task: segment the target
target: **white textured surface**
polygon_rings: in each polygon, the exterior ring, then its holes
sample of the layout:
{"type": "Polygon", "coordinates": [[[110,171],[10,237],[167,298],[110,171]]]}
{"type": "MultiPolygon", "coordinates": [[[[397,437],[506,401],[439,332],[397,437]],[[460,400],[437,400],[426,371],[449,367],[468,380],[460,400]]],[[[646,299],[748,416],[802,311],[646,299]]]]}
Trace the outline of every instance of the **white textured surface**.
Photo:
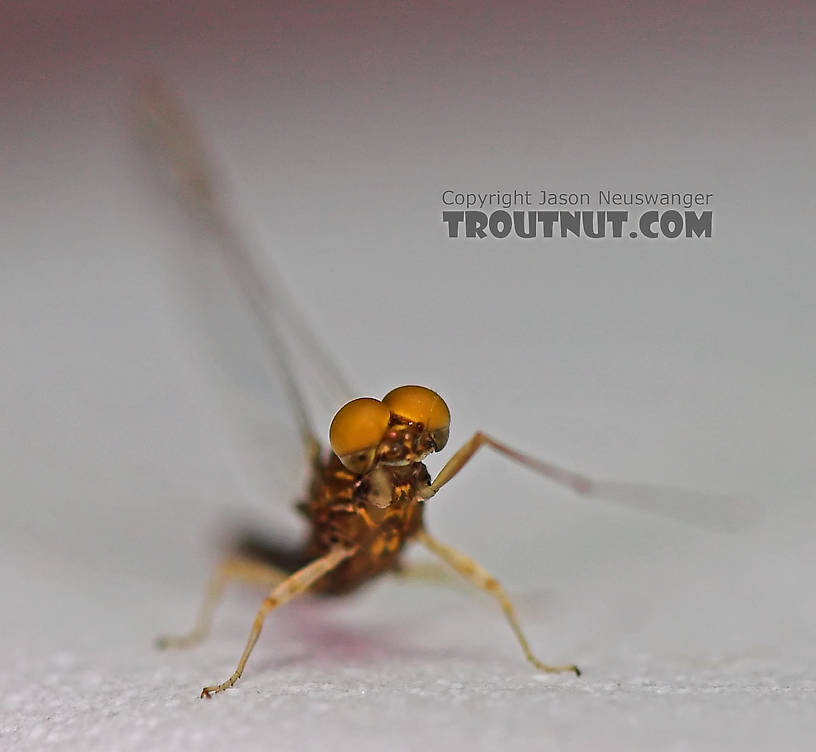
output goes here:
{"type": "MultiPolygon", "coordinates": [[[[759,607],[753,620],[741,599],[718,607],[723,595],[686,584],[669,597],[638,579],[620,584],[611,579],[559,597],[535,592],[519,599],[520,610],[542,655],[555,659],[578,659],[586,670],[583,678],[538,676],[524,664],[497,612],[457,587],[387,581],[350,601],[301,601],[271,618],[245,677],[237,688],[208,702],[197,699],[199,687],[230,673],[258,598],[245,593],[230,596],[209,642],[191,651],[158,654],[149,648],[149,636],[161,627],[186,624],[198,593],[129,580],[99,572],[60,572],[48,567],[48,584],[31,575],[26,583],[25,619],[19,617],[3,635],[3,665],[10,684],[2,695],[1,744],[8,749],[189,749],[190,745],[221,743],[239,749],[350,749],[531,749],[807,749],[816,728],[816,687],[812,660],[801,663],[801,650],[813,651],[791,636],[785,645],[761,638],[786,633],[782,623],[798,614],[784,611],[784,604],[762,603],[764,582],[755,583],[759,607]],[[600,595],[609,590],[618,601],[611,610],[600,595]],[[732,620],[745,626],[731,631],[732,620]]],[[[720,572],[705,578],[714,592],[728,579],[720,572]]],[[[8,565],[3,578],[11,583],[18,577],[8,565]]],[[[705,573],[690,565],[683,568],[704,578],[705,573]]]]}
{"type": "MultiPolygon", "coordinates": [[[[525,664],[494,605],[457,586],[386,580],[350,600],[301,600],[271,617],[239,687],[205,702],[196,697],[201,686],[227,677],[241,647],[259,595],[238,591],[228,597],[210,640],[191,651],[158,653],[149,648],[150,637],[158,631],[187,624],[198,599],[201,577],[191,576],[184,587],[125,577],[100,567],[95,571],[41,560],[36,568],[19,555],[4,563],[3,591],[12,595],[1,655],[9,684],[1,698],[0,744],[9,749],[179,749],[219,743],[242,749],[416,749],[419,744],[428,749],[677,749],[718,750],[809,749],[816,725],[811,606],[791,602],[797,567],[814,564],[780,552],[796,538],[775,541],[773,557],[757,546],[702,545],[696,533],[681,533],[684,562],[674,566],[660,550],[649,553],[649,572],[641,572],[643,554],[611,557],[607,570],[569,574],[546,590],[534,585],[525,592],[506,576],[534,645],[546,660],[579,660],[585,671],[583,678],[539,676],[525,664]],[[751,558],[758,552],[761,560],[752,571],[751,558]]],[[[516,568],[515,579],[530,583],[541,575],[516,568]]],[[[492,563],[497,553],[483,552],[482,561],[492,563]]]]}
{"type": "MultiPolygon", "coordinates": [[[[158,596],[143,584],[127,588],[127,595],[93,599],[83,632],[58,635],[58,624],[43,629],[41,649],[29,646],[4,657],[5,674],[16,682],[2,693],[2,748],[32,750],[54,747],[89,750],[185,749],[219,744],[238,749],[396,749],[632,749],[692,749],[701,750],[808,749],[816,729],[816,683],[810,666],[797,665],[784,647],[750,645],[740,634],[724,649],[717,635],[680,649],[683,631],[675,629],[673,638],[649,639],[640,628],[625,636],[614,625],[589,624],[578,614],[535,620],[529,600],[522,607],[537,645],[559,644],[559,654],[584,661],[584,678],[538,676],[523,664],[497,615],[455,592],[443,594],[434,587],[397,583],[363,596],[360,603],[301,602],[271,621],[239,687],[208,702],[196,698],[201,683],[223,678],[231,669],[257,598],[235,597],[210,642],[188,653],[164,654],[150,652],[146,637],[159,618],[181,621],[194,599],[181,592],[174,607],[169,592],[158,596]]],[[[707,612],[702,621],[718,620],[718,612],[707,612]]]]}
{"type": "Polygon", "coordinates": [[[711,7],[644,4],[627,15],[574,2],[538,18],[534,6],[499,4],[475,13],[413,7],[229,11],[201,2],[196,18],[168,7],[87,3],[60,14],[45,1],[27,3],[3,17],[3,50],[0,311],[0,661],[0,748],[20,750],[311,749],[810,750],[816,731],[816,639],[813,428],[816,423],[813,198],[812,10],[747,3],[711,7]],[[138,165],[122,113],[133,76],[146,67],[165,71],[182,88],[234,178],[252,230],[363,393],[380,394],[402,382],[428,383],[448,397],[454,417],[451,447],[481,427],[528,451],[604,476],[751,493],[766,519],[736,536],[718,536],[574,500],[496,457],[481,457],[427,510],[432,532],[474,555],[506,584],[542,659],[579,662],[585,677],[538,677],[527,667],[495,608],[459,588],[384,582],[348,601],[297,603],[271,618],[238,688],[207,703],[197,699],[201,685],[226,678],[240,653],[259,595],[231,593],[208,642],[188,653],[154,653],[153,635],[189,624],[215,554],[210,545],[237,520],[260,519],[270,529],[293,528],[286,503],[301,479],[290,474],[271,487],[256,469],[287,470],[280,434],[267,436],[267,453],[252,457],[208,406],[213,398],[187,355],[189,332],[180,323],[172,258],[190,239],[161,212],[138,165]],[[590,189],[611,180],[627,191],[668,187],[716,192],[716,234],[710,243],[452,244],[441,236],[439,190],[447,185],[484,190],[509,183],[590,189]]]}
{"type": "Polygon", "coordinates": [[[249,679],[240,690],[210,703],[192,701],[185,685],[196,679],[196,672],[158,667],[155,661],[136,661],[122,665],[63,654],[46,661],[25,664],[27,669],[40,668],[43,677],[27,691],[11,693],[2,725],[19,729],[13,738],[15,749],[69,748],[95,750],[160,748],[181,750],[218,745],[238,749],[366,750],[459,749],[696,749],[701,750],[808,749],[807,738],[816,732],[813,710],[815,683],[794,676],[781,683],[759,671],[696,676],[661,673],[648,666],[649,678],[638,676],[621,680],[610,675],[578,683],[535,678],[489,662],[474,672],[472,663],[449,658],[408,662],[382,656],[350,666],[347,655],[298,660],[299,666],[275,665],[274,688],[249,679]]]}

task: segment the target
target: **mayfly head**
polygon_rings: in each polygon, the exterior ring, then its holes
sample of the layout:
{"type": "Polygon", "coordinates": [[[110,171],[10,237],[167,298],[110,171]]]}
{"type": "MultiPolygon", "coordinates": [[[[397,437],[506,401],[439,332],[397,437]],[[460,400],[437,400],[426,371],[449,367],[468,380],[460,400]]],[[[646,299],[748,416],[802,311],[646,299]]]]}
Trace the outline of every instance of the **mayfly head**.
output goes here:
{"type": "Polygon", "coordinates": [[[331,448],[346,468],[355,473],[362,474],[370,470],[375,464],[392,465],[405,465],[420,461],[429,454],[444,448],[449,436],[450,412],[444,400],[435,392],[425,387],[409,385],[391,390],[381,401],[367,397],[353,400],[342,407],[335,416],[330,429],[331,448]]]}

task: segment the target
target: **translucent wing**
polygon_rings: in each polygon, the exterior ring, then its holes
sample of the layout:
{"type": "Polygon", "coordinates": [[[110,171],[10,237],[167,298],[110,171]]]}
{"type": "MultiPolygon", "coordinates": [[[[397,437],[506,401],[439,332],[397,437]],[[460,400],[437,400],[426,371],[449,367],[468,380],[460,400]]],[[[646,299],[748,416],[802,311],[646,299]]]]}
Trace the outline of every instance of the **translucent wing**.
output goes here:
{"type": "Polygon", "coordinates": [[[224,265],[240,288],[279,370],[304,439],[309,443],[314,437],[303,394],[292,366],[292,348],[300,348],[324,386],[342,399],[350,399],[353,393],[343,375],[266,264],[262,271],[255,253],[230,215],[218,171],[205,152],[198,132],[178,101],[157,78],[145,78],[138,89],[137,112],[150,144],[161,157],[172,173],[177,191],[197,219],[211,234],[224,265]]]}
{"type": "Polygon", "coordinates": [[[195,309],[197,328],[204,331],[218,382],[219,400],[227,402],[228,411],[250,429],[249,448],[258,453],[256,466],[268,463],[288,447],[280,439],[280,421],[272,419],[275,406],[279,407],[281,386],[307,453],[315,453],[319,447],[302,384],[307,381],[334,407],[354,397],[343,375],[292,302],[268,263],[261,263],[258,250],[250,245],[229,210],[223,179],[205,151],[196,128],[177,99],[157,78],[145,78],[139,85],[135,99],[135,119],[142,139],[196,225],[195,248],[179,255],[185,262],[184,275],[195,309]]]}

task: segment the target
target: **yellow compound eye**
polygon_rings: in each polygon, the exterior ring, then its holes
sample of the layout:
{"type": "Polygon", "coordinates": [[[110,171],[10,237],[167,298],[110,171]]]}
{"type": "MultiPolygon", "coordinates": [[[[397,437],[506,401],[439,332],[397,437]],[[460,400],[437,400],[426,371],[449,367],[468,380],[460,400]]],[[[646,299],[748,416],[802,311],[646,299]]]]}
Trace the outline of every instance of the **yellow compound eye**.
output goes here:
{"type": "Polygon", "coordinates": [[[345,466],[354,472],[364,473],[372,465],[376,449],[390,423],[390,412],[388,407],[378,400],[371,398],[359,398],[348,403],[339,410],[332,421],[329,434],[331,448],[345,466]]]}
{"type": "Polygon", "coordinates": [[[436,445],[437,450],[441,450],[447,442],[450,422],[450,412],[444,400],[435,392],[425,387],[413,385],[407,385],[392,390],[383,398],[383,402],[394,415],[422,425],[426,431],[430,432],[436,445]]]}

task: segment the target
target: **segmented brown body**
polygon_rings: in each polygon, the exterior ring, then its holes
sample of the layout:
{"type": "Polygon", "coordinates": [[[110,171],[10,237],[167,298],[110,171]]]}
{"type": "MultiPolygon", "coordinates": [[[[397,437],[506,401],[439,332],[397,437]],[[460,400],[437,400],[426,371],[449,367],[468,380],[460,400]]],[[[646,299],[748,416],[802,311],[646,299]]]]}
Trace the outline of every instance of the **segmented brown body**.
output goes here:
{"type": "Polygon", "coordinates": [[[313,589],[326,594],[340,594],[354,589],[376,575],[397,568],[402,547],[421,528],[423,507],[418,491],[430,483],[430,475],[422,461],[393,466],[376,465],[369,473],[359,476],[347,470],[332,452],[327,462],[321,464],[310,489],[309,498],[298,507],[308,518],[312,526],[305,559],[311,560],[323,555],[339,543],[345,546],[358,546],[358,551],[316,583],[313,589]]]}
{"type": "Polygon", "coordinates": [[[297,510],[307,518],[310,528],[305,545],[297,548],[258,536],[254,531],[244,533],[237,542],[234,552],[249,558],[268,563],[291,574],[337,547],[356,548],[356,552],[312,585],[311,591],[323,594],[342,594],[355,589],[375,576],[399,568],[399,555],[406,542],[422,529],[423,493],[431,483],[429,472],[421,460],[435,448],[432,437],[419,425],[393,417],[379,446],[371,469],[361,475],[348,470],[333,451],[324,459],[316,445],[307,497],[297,504],[297,510]]]}

